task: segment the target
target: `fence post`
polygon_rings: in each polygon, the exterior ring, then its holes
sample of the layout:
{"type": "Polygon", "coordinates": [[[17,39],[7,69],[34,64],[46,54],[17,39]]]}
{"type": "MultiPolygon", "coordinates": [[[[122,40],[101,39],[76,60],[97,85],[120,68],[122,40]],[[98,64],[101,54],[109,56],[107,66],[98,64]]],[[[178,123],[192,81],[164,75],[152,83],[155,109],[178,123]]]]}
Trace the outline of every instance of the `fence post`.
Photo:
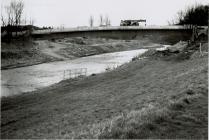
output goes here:
{"type": "Polygon", "coordinates": [[[199,47],[200,49],[200,55],[203,56],[202,49],[202,47],[201,42],[199,47]]]}
{"type": "Polygon", "coordinates": [[[64,69],[63,78],[64,80],[65,78],[65,71],[64,69]]]}

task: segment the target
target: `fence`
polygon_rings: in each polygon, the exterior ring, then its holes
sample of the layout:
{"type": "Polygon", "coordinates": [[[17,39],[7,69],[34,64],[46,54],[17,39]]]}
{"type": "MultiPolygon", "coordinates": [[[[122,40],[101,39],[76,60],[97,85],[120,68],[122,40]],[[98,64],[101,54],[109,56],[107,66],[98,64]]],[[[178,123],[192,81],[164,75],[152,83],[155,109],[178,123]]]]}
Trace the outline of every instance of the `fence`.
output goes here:
{"type": "Polygon", "coordinates": [[[63,77],[63,79],[69,79],[74,78],[80,76],[86,76],[87,74],[87,68],[78,68],[80,69],[76,69],[64,70],[63,77]]]}

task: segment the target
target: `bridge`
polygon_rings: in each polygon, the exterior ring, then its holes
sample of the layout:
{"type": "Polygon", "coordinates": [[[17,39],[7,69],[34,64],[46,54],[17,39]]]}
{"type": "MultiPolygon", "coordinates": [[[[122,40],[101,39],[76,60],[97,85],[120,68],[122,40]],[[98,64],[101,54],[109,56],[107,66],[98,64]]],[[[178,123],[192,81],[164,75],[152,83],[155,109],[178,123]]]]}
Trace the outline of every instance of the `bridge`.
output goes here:
{"type": "Polygon", "coordinates": [[[39,30],[33,31],[32,36],[35,39],[56,39],[70,37],[78,37],[97,38],[101,38],[122,39],[129,40],[131,39],[144,40],[146,39],[152,41],[150,42],[163,43],[167,43],[172,44],[177,42],[180,40],[185,40],[185,41],[190,39],[192,35],[192,29],[187,28],[183,26],[149,26],[145,27],[135,26],[112,26],[108,27],[91,27],[77,28],[61,29],[57,29],[39,30]]]}

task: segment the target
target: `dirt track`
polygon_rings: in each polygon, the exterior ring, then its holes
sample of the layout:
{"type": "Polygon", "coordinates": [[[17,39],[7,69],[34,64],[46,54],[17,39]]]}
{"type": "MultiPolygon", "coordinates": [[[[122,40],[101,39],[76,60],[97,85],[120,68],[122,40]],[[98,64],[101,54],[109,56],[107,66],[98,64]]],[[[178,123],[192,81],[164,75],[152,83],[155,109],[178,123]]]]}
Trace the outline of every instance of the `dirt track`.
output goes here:
{"type": "MultiPolygon", "coordinates": [[[[68,80],[44,89],[32,93],[3,99],[2,101],[1,138],[71,138],[73,131],[81,130],[90,124],[97,123],[121,114],[123,112],[129,112],[133,110],[138,110],[150,104],[157,104],[163,107],[174,97],[183,95],[185,90],[191,89],[198,92],[198,89],[203,89],[206,93],[208,90],[208,82],[207,78],[208,70],[208,58],[207,56],[199,58],[180,61],[176,61],[147,59],[139,61],[135,61],[129,64],[123,66],[111,72],[85,78],[85,79],[68,80]]],[[[181,129],[192,133],[194,129],[199,131],[194,134],[195,138],[202,136],[206,139],[207,122],[201,122],[201,125],[195,125],[191,127],[183,125],[181,129]]],[[[190,110],[193,110],[193,107],[201,109],[193,112],[202,117],[204,121],[207,120],[207,111],[205,107],[207,103],[207,93],[204,98],[201,98],[200,101],[195,104],[191,104],[190,110]],[[194,107],[198,105],[201,107],[194,107]]],[[[176,136],[177,139],[185,133],[178,134],[178,131],[171,131],[171,136],[176,136]]]]}

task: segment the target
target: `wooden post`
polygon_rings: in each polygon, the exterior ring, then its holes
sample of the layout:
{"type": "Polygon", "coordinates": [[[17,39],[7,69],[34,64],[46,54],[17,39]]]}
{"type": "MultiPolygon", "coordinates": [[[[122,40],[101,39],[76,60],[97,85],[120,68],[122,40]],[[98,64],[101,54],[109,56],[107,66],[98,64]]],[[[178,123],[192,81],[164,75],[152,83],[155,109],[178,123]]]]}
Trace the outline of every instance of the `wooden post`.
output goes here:
{"type": "Polygon", "coordinates": [[[64,69],[63,78],[64,80],[65,78],[65,71],[64,69]]]}
{"type": "Polygon", "coordinates": [[[201,42],[199,47],[200,51],[200,55],[203,56],[201,42]]]}

